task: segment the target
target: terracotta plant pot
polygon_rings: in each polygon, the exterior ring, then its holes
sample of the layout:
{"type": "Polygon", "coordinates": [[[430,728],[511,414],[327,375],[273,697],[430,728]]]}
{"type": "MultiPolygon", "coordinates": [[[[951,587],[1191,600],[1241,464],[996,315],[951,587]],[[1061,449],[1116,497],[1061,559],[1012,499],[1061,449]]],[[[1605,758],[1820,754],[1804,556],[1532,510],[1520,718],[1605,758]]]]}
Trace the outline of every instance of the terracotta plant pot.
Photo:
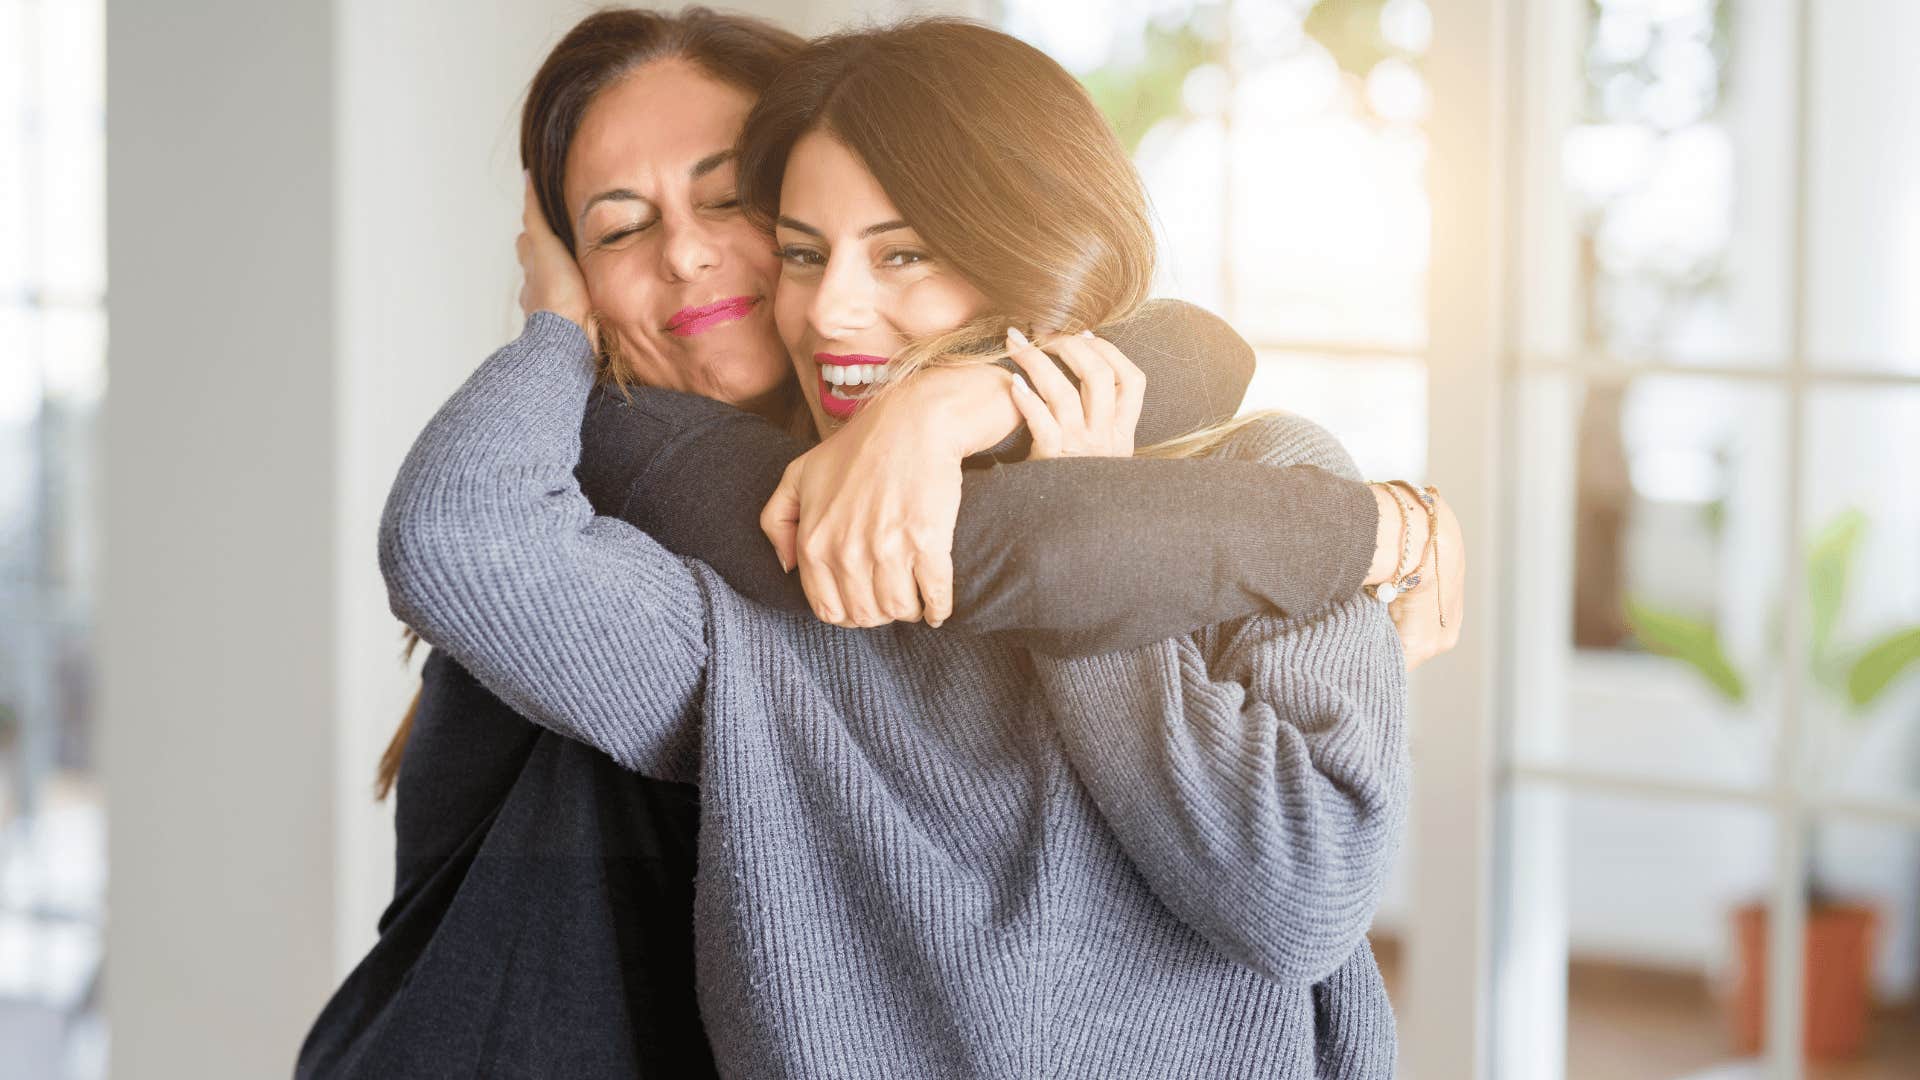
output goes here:
{"type": "MultiPolygon", "coordinates": [[[[1806,929],[1804,1047],[1808,1060],[1839,1060],[1857,1056],[1865,1043],[1871,1006],[1870,967],[1878,918],[1875,909],[1860,904],[1822,903],[1809,909],[1806,929]]],[[[1762,904],[1749,904],[1733,912],[1735,967],[1731,1004],[1734,1049],[1743,1056],[1761,1053],[1765,1034],[1768,909],[1762,904]]]]}

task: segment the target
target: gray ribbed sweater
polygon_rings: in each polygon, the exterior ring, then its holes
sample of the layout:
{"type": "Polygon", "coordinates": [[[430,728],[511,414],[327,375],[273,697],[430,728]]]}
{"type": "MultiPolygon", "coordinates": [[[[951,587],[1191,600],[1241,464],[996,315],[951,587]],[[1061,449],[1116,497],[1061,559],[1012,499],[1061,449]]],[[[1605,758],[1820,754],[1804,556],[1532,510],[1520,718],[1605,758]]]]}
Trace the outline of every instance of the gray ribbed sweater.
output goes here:
{"type": "MultiPolygon", "coordinates": [[[[696,912],[700,1003],[722,1074],[745,1078],[1390,1076],[1393,1017],[1364,937],[1399,840],[1408,794],[1405,689],[1400,647],[1381,606],[1358,597],[1306,619],[1250,618],[1144,648],[1071,661],[1030,656],[999,642],[906,624],[851,632],[745,601],[702,564],[672,555],[622,520],[594,517],[572,474],[593,367],[585,338],[570,321],[538,312],[521,337],[486,361],[429,423],[401,468],[381,523],[380,554],[394,613],[453,655],[522,714],[652,776],[700,783],[703,807],[696,912]]],[[[1354,472],[1340,447],[1311,424],[1291,418],[1242,431],[1224,454],[1354,472]]]]}

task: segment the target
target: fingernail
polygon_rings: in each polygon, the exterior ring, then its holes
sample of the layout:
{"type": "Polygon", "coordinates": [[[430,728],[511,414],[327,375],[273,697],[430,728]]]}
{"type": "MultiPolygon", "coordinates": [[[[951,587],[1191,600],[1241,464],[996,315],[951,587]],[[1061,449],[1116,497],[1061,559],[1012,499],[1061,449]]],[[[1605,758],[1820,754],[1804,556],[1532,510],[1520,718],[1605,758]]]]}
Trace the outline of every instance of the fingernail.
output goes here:
{"type": "Polygon", "coordinates": [[[1091,329],[1085,329],[1080,332],[1078,336],[1085,338],[1091,338],[1095,336],[1091,329]]]}
{"type": "Polygon", "coordinates": [[[1016,327],[1010,326],[1007,331],[1009,339],[1013,341],[1017,347],[1024,349],[1030,345],[1028,338],[1016,327]]]}

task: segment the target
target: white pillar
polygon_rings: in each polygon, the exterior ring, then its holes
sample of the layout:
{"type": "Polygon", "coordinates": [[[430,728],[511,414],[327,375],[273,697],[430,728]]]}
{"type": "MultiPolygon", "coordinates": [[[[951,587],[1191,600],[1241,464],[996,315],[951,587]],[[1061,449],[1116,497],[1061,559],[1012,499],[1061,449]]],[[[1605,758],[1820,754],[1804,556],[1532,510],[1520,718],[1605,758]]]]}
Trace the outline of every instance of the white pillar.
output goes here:
{"type": "Polygon", "coordinates": [[[260,1076],[286,1073],[299,1035],[329,978],[333,926],[333,744],[338,581],[333,568],[336,443],[332,28],[330,5],[319,0],[270,5],[212,0],[161,5],[111,0],[108,9],[109,390],[105,418],[106,524],[101,622],[103,754],[109,802],[109,921],[105,966],[115,1074],[126,1076],[260,1076]]]}
{"type": "Polygon", "coordinates": [[[516,119],[519,96],[544,50],[579,12],[570,3],[440,2],[395,7],[366,0],[180,0],[167,4],[108,2],[110,372],[105,441],[108,496],[102,634],[104,752],[110,807],[110,908],[105,984],[115,1074],[146,1077],[284,1076],[319,1005],[368,944],[391,883],[391,825],[368,791],[375,759],[411,689],[374,563],[374,528],[387,485],[410,439],[453,384],[514,329],[512,240],[520,202],[516,119]]]}
{"type": "Polygon", "coordinates": [[[1508,283],[1507,180],[1514,126],[1509,115],[1513,6],[1505,0],[1457,0],[1437,18],[1427,70],[1434,92],[1429,179],[1433,210],[1429,311],[1429,473],[1441,479],[1475,553],[1465,599],[1467,630],[1453,654],[1415,674],[1413,757],[1416,775],[1409,842],[1417,898],[1408,919],[1406,1013],[1401,1028],[1403,1072],[1412,1077],[1478,1080],[1489,1073],[1489,993],[1492,950],[1496,677],[1504,595],[1495,568],[1503,565],[1497,501],[1501,486],[1502,374],[1512,343],[1505,301],[1508,283]]]}

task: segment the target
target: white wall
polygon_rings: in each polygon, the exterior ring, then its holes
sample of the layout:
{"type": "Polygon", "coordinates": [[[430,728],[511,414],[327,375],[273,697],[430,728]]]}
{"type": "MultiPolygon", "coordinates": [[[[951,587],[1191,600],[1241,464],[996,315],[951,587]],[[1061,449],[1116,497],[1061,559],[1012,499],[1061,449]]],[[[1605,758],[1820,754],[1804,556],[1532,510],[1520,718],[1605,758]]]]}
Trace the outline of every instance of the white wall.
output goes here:
{"type": "Polygon", "coordinates": [[[317,988],[330,976],[333,715],[336,607],[332,489],[337,479],[335,269],[331,10],[319,0],[270,5],[214,0],[158,5],[120,0],[108,3],[108,176],[110,385],[105,422],[106,515],[102,625],[103,753],[111,819],[106,993],[120,1075],[262,1076],[283,1073],[317,988]]]}
{"type": "Polygon", "coordinates": [[[144,1076],[282,1075],[326,994],[368,945],[391,882],[390,818],[369,799],[371,767],[410,690],[374,564],[374,527],[386,486],[412,435],[455,381],[514,329],[512,241],[520,199],[514,121],[518,95],[547,43],[575,16],[574,4],[297,2],[109,4],[110,391],[108,406],[104,725],[112,835],[107,991],[115,1073],[144,1076]]]}

